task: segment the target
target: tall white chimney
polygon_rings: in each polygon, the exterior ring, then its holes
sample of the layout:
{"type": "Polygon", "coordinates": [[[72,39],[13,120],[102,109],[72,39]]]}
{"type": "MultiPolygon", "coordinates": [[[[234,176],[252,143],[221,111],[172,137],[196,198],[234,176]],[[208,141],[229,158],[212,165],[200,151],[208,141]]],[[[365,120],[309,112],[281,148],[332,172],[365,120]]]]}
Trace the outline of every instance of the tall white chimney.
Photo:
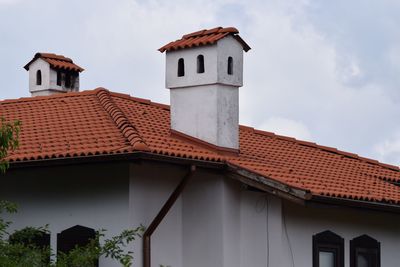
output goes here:
{"type": "Polygon", "coordinates": [[[75,92],[79,91],[79,73],[83,71],[84,69],[73,63],[71,59],[63,56],[50,53],[36,53],[33,59],[23,67],[29,72],[29,90],[32,96],[38,96],[49,95],[57,93],[75,92]]]}
{"type": "Polygon", "coordinates": [[[213,29],[200,31],[185,35],[180,39],[159,48],[160,53],[166,51],[166,87],[170,89],[171,117],[171,128],[172,132],[201,140],[223,150],[234,151],[239,150],[239,109],[238,88],[243,85],[243,50],[247,52],[250,48],[238,34],[238,30],[232,27],[228,28],[217,27],[213,29]]]}

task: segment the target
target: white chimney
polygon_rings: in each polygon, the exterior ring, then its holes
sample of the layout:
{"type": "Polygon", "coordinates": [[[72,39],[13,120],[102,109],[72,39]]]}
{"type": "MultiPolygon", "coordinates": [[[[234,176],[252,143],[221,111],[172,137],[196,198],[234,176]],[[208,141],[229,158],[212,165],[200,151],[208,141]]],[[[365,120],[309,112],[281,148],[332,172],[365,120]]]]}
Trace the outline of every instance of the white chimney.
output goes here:
{"type": "Polygon", "coordinates": [[[159,49],[160,53],[166,51],[166,87],[170,89],[171,117],[171,130],[176,133],[202,140],[223,150],[235,151],[239,150],[239,109],[238,88],[243,85],[243,50],[247,52],[251,48],[239,37],[237,29],[219,27],[209,30],[204,30],[185,35],[179,40],[170,43],[159,49]]]}
{"type": "Polygon", "coordinates": [[[49,53],[36,53],[33,59],[23,67],[29,72],[29,90],[32,96],[40,96],[49,95],[57,93],[75,92],[79,91],[79,73],[83,71],[84,69],[73,63],[71,59],[63,56],[49,53]]]}

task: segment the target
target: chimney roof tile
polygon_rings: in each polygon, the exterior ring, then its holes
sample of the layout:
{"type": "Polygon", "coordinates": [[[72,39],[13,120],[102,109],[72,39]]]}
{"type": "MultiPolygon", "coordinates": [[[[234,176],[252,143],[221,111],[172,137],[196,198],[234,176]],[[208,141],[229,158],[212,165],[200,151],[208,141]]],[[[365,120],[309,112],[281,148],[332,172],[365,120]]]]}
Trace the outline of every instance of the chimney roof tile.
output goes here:
{"type": "Polygon", "coordinates": [[[222,28],[224,27],[217,27],[212,29],[206,29],[187,34],[183,35],[181,39],[171,42],[158,49],[160,52],[176,50],[213,44],[217,42],[227,36],[232,35],[242,46],[244,51],[248,51],[252,48],[239,36],[239,32],[236,28],[232,27],[222,28]]]}
{"type": "Polygon", "coordinates": [[[29,66],[36,60],[39,58],[43,59],[45,61],[50,64],[51,67],[55,69],[61,69],[65,70],[72,71],[82,72],[84,69],[77,65],[73,63],[72,59],[62,56],[64,55],[59,55],[51,53],[36,53],[33,59],[27,63],[24,67],[27,70],[29,70],[29,66]]]}

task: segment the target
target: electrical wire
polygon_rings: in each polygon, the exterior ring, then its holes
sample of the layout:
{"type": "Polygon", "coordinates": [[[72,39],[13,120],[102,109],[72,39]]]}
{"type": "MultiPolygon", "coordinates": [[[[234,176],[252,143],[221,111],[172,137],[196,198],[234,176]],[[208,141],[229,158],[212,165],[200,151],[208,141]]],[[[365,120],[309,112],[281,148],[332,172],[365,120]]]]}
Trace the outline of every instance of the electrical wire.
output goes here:
{"type": "Polygon", "coordinates": [[[269,216],[269,205],[268,196],[266,195],[265,194],[266,211],[265,210],[266,218],[266,227],[267,237],[266,235],[267,243],[267,267],[271,266],[270,265],[269,263],[270,261],[270,250],[269,243],[270,245],[269,238],[269,220],[268,222],[269,216]]]}
{"type": "Polygon", "coordinates": [[[286,220],[285,212],[284,208],[284,204],[282,201],[282,216],[284,231],[285,231],[285,235],[287,239],[290,252],[291,256],[292,263],[292,267],[295,267],[294,256],[292,249],[291,243],[289,237],[287,229],[286,220]]]}

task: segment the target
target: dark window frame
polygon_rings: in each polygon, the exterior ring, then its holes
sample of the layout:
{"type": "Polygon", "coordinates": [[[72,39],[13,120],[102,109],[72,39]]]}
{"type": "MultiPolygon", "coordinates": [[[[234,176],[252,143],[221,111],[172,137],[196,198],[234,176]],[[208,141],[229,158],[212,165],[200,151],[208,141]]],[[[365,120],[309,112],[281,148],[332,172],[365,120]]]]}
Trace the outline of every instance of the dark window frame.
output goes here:
{"type": "Polygon", "coordinates": [[[185,76],[185,67],[184,60],[183,58],[179,58],[178,61],[177,75],[178,77],[182,77],[185,76]]]}
{"type": "Polygon", "coordinates": [[[358,258],[357,256],[359,252],[376,255],[376,263],[375,267],[380,267],[381,265],[381,249],[380,242],[379,242],[375,239],[369,236],[364,234],[355,238],[350,241],[350,267],[357,267],[358,262],[358,258]]]}
{"type": "MultiPolygon", "coordinates": [[[[64,230],[57,234],[57,253],[64,252],[62,253],[67,253],[72,250],[76,246],[84,246],[89,244],[90,240],[96,238],[96,231],[91,228],[79,225],[74,226],[64,230]]],[[[94,266],[99,266],[98,258],[94,264],[94,266]]]]}
{"type": "Polygon", "coordinates": [[[338,235],[328,230],[317,234],[313,236],[313,267],[319,267],[319,256],[320,252],[333,252],[335,256],[335,267],[344,267],[344,239],[338,235]]]}
{"type": "Polygon", "coordinates": [[[200,55],[197,56],[197,73],[203,73],[205,72],[204,57],[204,56],[200,54],[200,55]]]}
{"type": "Polygon", "coordinates": [[[36,85],[42,85],[42,75],[41,70],[37,70],[36,75],[36,85]]]}
{"type": "Polygon", "coordinates": [[[50,251],[51,247],[50,238],[50,233],[42,230],[35,229],[31,227],[27,227],[20,230],[18,230],[11,234],[8,239],[10,244],[22,244],[26,246],[33,246],[42,250],[47,250],[49,254],[49,258],[44,258],[42,259],[42,263],[46,263],[46,264],[50,263],[50,251]]]}

